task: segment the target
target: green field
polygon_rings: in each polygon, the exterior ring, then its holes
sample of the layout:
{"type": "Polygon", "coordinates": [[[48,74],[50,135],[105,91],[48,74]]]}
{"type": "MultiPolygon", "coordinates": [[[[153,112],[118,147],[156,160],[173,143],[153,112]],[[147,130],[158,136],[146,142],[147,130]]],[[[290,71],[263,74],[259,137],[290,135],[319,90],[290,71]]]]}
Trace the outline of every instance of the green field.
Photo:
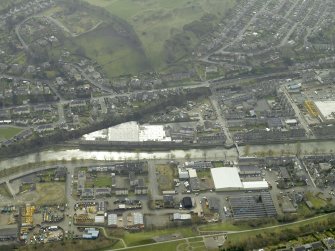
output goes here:
{"type": "Polygon", "coordinates": [[[37,183],[36,186],[36,192],[38,196],[38,200],[36,202],[37,205],[49,205],[60,204],[65,203],[66,199],[65,192],[65,183],[61,182],[48,182],[46,183],[37,183]]]}
{"type": "MultiPolygon", "coordinates": [[[[114,15],[118,16],[124,19],[133,27],[143,46],[146,55],[155,69],[159,69],[165,66],[164,55],[165,57],[165,43],[175,35],[182,32],[183,26],[199,19],[205,14],[214,14],[221,18],[229,8],[233,7],[236,0],[176,0],[89,0],[84,0],[91,4],[103,7],[114,15]]],[[[132,54],[131,50],[130,52],[120,52],[121,56],[128,56],[132,54]]],[[[137,55],[135,55],[135,62],[137,59],[137,55]]]]}
{"type": "Polygon", "coordinates": [[[297,222],[290,224],[280,226],[280,225],[272,227],[261,229],[251,230],[243,232],[235,233],[228,234],[228,243],[226,244],[233,245],[238,245],[245,241],[249,241],[251,237],[252,238],[256,238],[261,234],[266,235],[266,234],[274,236],[278,235],[281,232],[295,231],[299,231],[300,228],[310,228],[312,224],[323,224],[324,221],[331,217],[334,217],[333,213],[332,216],[329,213],[328,215],[324,215],[317,218],[314,218],[306,220],[301,222],[297,222]]]}
{"type": "Polygon", "coordinates": [[[109,25],[104,25],[93,31],[88,33],[87,33],[74,39],[77,45],[83,48],[87,56],[97,61],[103,68],[106,74],[110,77],[118,75],[128,74],[130,73],[135,74],[142,71],[150,71],[151,68],[141,47],[135,42],[130,40],[115,33],[114,29],[109,25]]]}
{"type": "Polygon", "coordinates": [[[309,193],[306,194],[307,199],[312,203],[315,209],[319,209],[324,207],[327,206],[327,202],[324,200],[320,198],[309,192],[309,193]]]}
{"type": "Polygon", "coordinates": [[[176,234],[180,234],[184,237],[191,237],[197,235],[197,233],[193,231],[191,227],[181,227],[177,228],[172,228],[163,230],[149,231],[137,233],[126,233],[124,237],[123,238],[129,247],[133,246],[149,244],[154,243],[154,240],[152,240],[153,237],[158,236],[173,234],[178,233],[176,234]]]}
{"type": "Polygon", "coordinates": [[[97,187],[108,187],[112,185],[112,183],[111,176],[107,175],[105,176],[100,176],[96,178],[94,182],[96,188],[97,187]]]}
{"type": "Polygon", "coordinates": [[[134,251],[158,251],[156,250],[165,251],[173,251],[177,250],[178,245],[184,244],[186,242],[184,241],[177,241],[169,243],[155,244],[156,245],[142,247],[130,248],[125,249],[125,250],[134,251]]]}
{"type": "Polygon", "coordinates": [[[13,127],[0,127],[0,141],[2,140],[9,139],[16,135],[22,131],[22,129],[13,127]]]}
{"type": "Polygon", "coordinates": [[[7,186],[6,183],[4,183],[0,185],[0,195],[3,196],[7,198],[11,198],[12,196],[9,191],[7,186]]]}

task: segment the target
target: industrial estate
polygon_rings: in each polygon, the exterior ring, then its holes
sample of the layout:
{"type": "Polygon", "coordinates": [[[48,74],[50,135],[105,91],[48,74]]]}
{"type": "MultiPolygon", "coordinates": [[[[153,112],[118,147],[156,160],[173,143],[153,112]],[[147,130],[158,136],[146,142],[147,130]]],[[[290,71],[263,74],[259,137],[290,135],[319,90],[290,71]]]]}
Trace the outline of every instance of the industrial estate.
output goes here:
{"type": "Polygon", "coordinates": [[[335,2],[331,0],[167,0],[1,0],[0,8],[0,250],[160,250],[164,251],[241,250],[335,250],[335,69],[334,44],[335,2]]]}

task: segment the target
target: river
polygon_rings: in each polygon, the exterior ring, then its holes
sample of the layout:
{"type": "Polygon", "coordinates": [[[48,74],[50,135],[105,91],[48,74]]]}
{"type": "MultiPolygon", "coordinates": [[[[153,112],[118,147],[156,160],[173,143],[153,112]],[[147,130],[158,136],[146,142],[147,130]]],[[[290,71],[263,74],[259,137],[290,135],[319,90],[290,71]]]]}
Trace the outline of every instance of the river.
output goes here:
{"type": "Polygon", "coordinates": [[[237,153],[235,148],[229,150],[222,148],[216,148],[210,149],[203,150],[199,149],[181,150],[177,150],[153,152],[115,151],[87,151],[78,149],[62,150],[55,150],[45,151],[38,153],[34,153],[1,161],[0,164],[0,170],[24,164],[44,161],[59,160],[65,160],[69,161],[73,159],[98,160],[135,160],[139,159],[143,160],[148,159],[183,159],[187,158],[196,159],[202,159],[207,158],[211,160],[220,159],[235,160],[237,157],[237,153]]]}
{"type": "MultiPolygon", "coordinates": [[[[0,170],[24,164],[44,161],[61,160],[69,161],[73,159],[96,160],[135,160],[139,159],[143,160],[148,159],[185,159],[187,156],[191,159],[196,159],[221,160],[225,159],[231,161],[236,160],[238,155],[235,148],[230,149],[220,148],[214,148],[212,149],[206,149],[174,150],[169,151],[149,152],[119,151],[87,151],[78,149],[60,150],[52,150],[29,154],[0,161],[0,170]]],[[[240,154],[251,156],[262,153],[268,155],[271,150],[271,155],[294,154],[299,150],[303,154],[314,154],[335,152],[335,141],[325,141],[321,142],[307,142],[284,144],[263,145],[243,146],[239,148],[240,154]]]]}

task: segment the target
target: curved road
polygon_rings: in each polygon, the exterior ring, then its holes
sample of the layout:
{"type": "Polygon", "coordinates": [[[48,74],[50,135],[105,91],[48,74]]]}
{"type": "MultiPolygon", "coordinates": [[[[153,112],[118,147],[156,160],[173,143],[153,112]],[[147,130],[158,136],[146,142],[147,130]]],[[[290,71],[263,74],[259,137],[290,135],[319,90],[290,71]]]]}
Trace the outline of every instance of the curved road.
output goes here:
{"type": "Polygon", "coordinates": [[[27,18],[20,22],[15,28],[15,32],[17,36],[25,51],[29,51],[29,47],[25,42],[23,38],[21,37],[20,32],[21,25],[23,24],[30,19],[34,17],[35,16],[31,16],[27,18]]]}

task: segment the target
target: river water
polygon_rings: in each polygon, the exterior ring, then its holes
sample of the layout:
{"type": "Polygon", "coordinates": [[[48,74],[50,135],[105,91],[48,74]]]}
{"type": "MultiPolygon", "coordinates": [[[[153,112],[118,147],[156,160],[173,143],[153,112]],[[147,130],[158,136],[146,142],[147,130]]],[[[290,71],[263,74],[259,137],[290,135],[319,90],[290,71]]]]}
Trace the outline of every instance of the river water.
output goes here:
{"type": "MultiPolygon", "coordinates": [[[[29,163],[33,163],[42,161],[63,160],[69,161],[73,159],[96,160],[135,160],[139,159],[143,160],[148,159],[186,159],[184,158],[197,159],[220,160],[225,159],[231,161],[236,160],[238,154],[235,148],[230,149],[220,148],[214,148],[212,149],[206,149],[174,150],[169,151],[149,152],[119,151],[87,151],[78,149],[60,150],[52,150],[35,153],[0,161],[0,170],[29,163]]],[[[251,156],[262,153],[268,155],[271,151],[271,155],[296,154],[297,150],[304,154],[314,154],[335,152],[335,141],[324,141],[322,142],[305,142],[296,144],[292,143],[288,144],[258,145],[239,147],[240,154],[251,156]]]]}
{"type": "Polygon", "coordinates": [[[235,148],[229,150],[222,148],[215,148],[213,149],[208,149],[204,150],[198,149],[191,149],[186,151],[182,150],[178,150],[153,152],[116,151],[87,151],[78,149],[47,151],[45,151],[38,153],[34,153],[1,161],[0,164],[0,170],[29,163],[33,163],[42,161],[61,160],[65,160],[69,161],[73,159],[96,160],[133,160],[142,159],[140,160],[149,159],[182,159],[186,158],[197,159],[202,159],[207,158],[211,160],[220,159],[235,160],[237,156],[237,153],[235,148]]]}

